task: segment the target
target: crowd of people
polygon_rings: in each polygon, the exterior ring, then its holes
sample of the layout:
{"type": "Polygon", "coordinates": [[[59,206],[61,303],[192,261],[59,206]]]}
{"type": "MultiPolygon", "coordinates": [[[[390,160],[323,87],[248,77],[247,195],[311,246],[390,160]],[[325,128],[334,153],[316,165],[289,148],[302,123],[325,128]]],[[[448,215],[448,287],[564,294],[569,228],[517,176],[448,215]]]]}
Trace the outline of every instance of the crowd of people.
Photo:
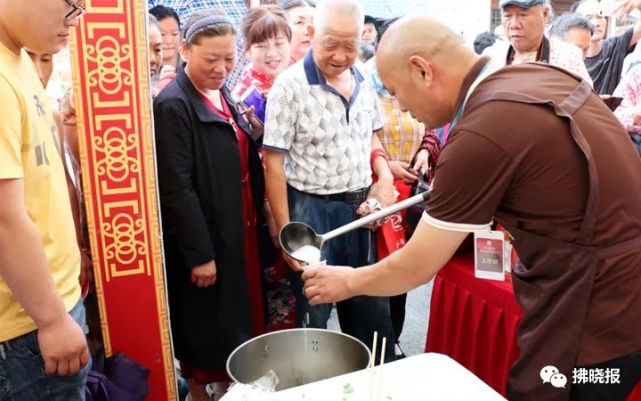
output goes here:
{"type": "MultiPolygon", "coordinates": [[[[227,389],[226,359],[237,346],[257,335],[292,327],[325,328],[335,303],[341,330],[371,345],[374,332],[387,339],[386,362],[405,357],[399,342],[404,323],[406,291],[432,278],[470,232],[488,229],[494,217],[516,237],[515,246],[524,265],[537,271],[515,269],[515,291],[525,312],[519,340],[522,355],[511,372],[509,397],[518,400],[574,399],[585,400],[622,399],[639,379],[641,338],[640,283],[641,188],[636,170],[641,148],[641,65],[641,20],[616,34],[610,24],[641,6],[641,0],[625,0],[610,10],[597,0],[578,1],[573,12],[554,16],[549,0],[500,0],[502,26],[499,33],[484,32],[468,45],[443,23],[422,15],[389,20],[365,15],[357,0],[283,0],[280,4],[252,7],[238,25],[220,8],[205,8],[184,16],[161,4],[148,10],[148,55],[167,284],[173,346],[192,401],[218,399],[227,389]],[[281,251],[277,233],[291,221],[303,222],[322,234],[401,200],[430,185],[433,193],[420,223],[402,213],[332,240],[321,251],[325,267],[308,266],[281,251]],[[577,366],[623,366],[631,371],[622,387],[569,389],[558,399],[528,381],[532,372],[553,362],[567,370],[577,366]],[[567,323],[569,335],[562,336],[541,320],[541,315],[567,323]],[[248,60],[237,81],[228,80],[242,56],[248,60]]],[[[20,371],[19,375],[0,375],[0,400],[81,400],[91,357],[84,335],[86,302],[91,332],[99,331],[97,312],[91,305],[91,265],[83,203],[73,96],[66,96],[62,113],[48,110],[45,91],[52,68],[51,56],[60,50],[85,11],[82,1],[0,0],[0,111],[0,195],[6,207],[0,209],[0,371],[20,371]],[[31,27],[42,18],[48,31],[31,27]]]]}
{"type": "Polygon", "coordinates": [[[638,60],[641,50],[635,46],[641,37],[641,20],[637,20],[632,26],[614,29],[610,27],[619,18],[628,16],[631,11],[641,9],[641,1],[621,1],[614,6],[610,3],[593,0],[576,2],[570,12],[553,17],[551,5],[547,0],[533,1],[501,1],[502,34],[488,32],[480,33],[474,43],[475,53],[490,55],[493,60],[508,65],[534,61],[547,63],[561,67],[591,82],[594,89],[608,104],[627,131],[640,152],[641,132],[634,122],[641,117],[641,105],[638,101],[638,77],[641,73],[634,60],[638,60]]]}

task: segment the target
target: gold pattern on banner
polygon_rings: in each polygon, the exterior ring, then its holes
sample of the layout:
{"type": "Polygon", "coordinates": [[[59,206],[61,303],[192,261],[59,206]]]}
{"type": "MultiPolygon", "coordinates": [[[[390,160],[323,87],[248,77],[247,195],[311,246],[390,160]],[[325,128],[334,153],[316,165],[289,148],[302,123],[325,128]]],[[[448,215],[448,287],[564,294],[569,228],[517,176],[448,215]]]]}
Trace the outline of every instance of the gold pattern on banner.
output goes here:
{"type": "Polygon", "coordinates": [[[111,202],[104,205],[105,217],[102,226],[102,232],[104,236],[103,249],[109,269],[106,270],[107,282],[113,277],[119,277],[146,274],[151,275],[148,263],[146,270],[143,261],[148,254],[145,242],[139,239],[143,236],[145,227],[137,201],[123,201],[121,202],[111,202]],[[136,266],[132,268],[124,269],[124,266],[136,266]]]}
{"type": "Polygon", "coordinates": [[[95,1],[88,0],[86,5],[87,13],[90,14],[120,14],[124,13],[124,0],[114,0],[108,1],[102,0],[99,5],[94,6],[93,3],[98,3],[95,1]]]}
{"type": "Polygon", "coordinates": [[[162,386],[168,400],[177,399],[168,317],[158,204],[151,102],[148,78],[147,7],[147,0],[86,0],[87,11],[72,40],[74,82],[84,187],[92,252],[94,259],[94,273],[101,317],[105,350],[108,356],[112,352],[112,335],[116,342],[113,348],[126,351],[128,344],[122,340],[121,326],[109,327],[108,312],[121,309],[122,284],[153,285],[155,298],[154,304],[148,312],[157,321],[162,347],[153,350],[162,366],[163,382],[153,381],[157,391],[162,386]]]}
{"type": "Polygon", "coordinates": [[[87,59],[96,64],[97,68],[89,73],[88,81],[91,88],[97,85],[102,94],[109,95],[114,95],[120,93],[123,89],[123,85],[131,87],[133,83],[133,79],[132,72],[124,67],[131,63],[131,46],[127,44],[122,45],[114,37],[105,36],[98,39],[95,46],[87,45],[87,59]]]}
{"type": "Polygon", "coordinates": [[[104,156],[97,162],[96,171],[98,176],[103,176],[106,174],[108,179],[115,183],[121,183],[131,178],[131,174],[136,174],[140,172],[139,162],[136,157],[129,156],[137,147],[137,140],[136,135],[132,133],[128,134],[119,127],[111,127],[105,131],[103,136],[94,138],[95,151],[103,153],[104,156]]]}

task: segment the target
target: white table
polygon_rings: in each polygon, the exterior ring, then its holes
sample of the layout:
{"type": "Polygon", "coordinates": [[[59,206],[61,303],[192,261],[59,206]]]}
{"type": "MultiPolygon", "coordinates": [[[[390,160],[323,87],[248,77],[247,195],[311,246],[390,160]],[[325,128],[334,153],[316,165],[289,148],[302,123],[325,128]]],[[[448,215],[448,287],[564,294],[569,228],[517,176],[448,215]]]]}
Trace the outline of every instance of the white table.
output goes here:
{"type": "MultiPolygon", "coordinates": [[[[503,397],[451,358],[441,354],[428,353],[410,357],[384,365],[382,396],[374,401],[507,401],[503,397]]],[[[369,401],[370,372],[362,370],[348,374],[274,393],[238,398],[253,401],[369,401]],[[343,387],[348,383],[354,391],[345,395],[343,387]]],[[[374,384],[378,385],[377,376],[374,374],[374,384]]]]}

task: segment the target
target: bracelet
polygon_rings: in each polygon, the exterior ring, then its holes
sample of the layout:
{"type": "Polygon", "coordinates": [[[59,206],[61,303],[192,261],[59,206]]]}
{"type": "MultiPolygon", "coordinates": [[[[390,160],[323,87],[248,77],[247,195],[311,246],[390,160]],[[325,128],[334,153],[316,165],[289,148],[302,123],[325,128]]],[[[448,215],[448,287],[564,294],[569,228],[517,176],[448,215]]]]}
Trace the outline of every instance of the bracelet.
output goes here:
{"type": "Polygon", "coordinates": [[[388,157],[385,151],[381,149],[375,149],[371,152],[370,159],[370,165],[372,169],[373,172],[374,168],[374,165],[375,161],[378,157],[382,157],[383,158],[387,161],[389,161],[388,157]]]}

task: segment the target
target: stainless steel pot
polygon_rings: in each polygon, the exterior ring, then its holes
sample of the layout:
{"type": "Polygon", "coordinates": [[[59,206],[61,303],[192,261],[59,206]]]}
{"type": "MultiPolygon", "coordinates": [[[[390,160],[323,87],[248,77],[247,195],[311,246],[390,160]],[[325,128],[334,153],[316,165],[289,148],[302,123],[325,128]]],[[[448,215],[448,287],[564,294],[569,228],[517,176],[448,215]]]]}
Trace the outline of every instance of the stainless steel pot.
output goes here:
{"type": "Polygon", "coordinates": [[[359,340],[345,334],[329,330],[315,329],[293,329],[270,333],[251,339],[234,350],[227,361],[227,372],[234,381],[247,384],[252,383],[264,376],[271,370],[278,376],[279,382],[276,387],[277,391],[306,384],[363,369],[369,365],[371,356],[370,350],[359,340]]]}

